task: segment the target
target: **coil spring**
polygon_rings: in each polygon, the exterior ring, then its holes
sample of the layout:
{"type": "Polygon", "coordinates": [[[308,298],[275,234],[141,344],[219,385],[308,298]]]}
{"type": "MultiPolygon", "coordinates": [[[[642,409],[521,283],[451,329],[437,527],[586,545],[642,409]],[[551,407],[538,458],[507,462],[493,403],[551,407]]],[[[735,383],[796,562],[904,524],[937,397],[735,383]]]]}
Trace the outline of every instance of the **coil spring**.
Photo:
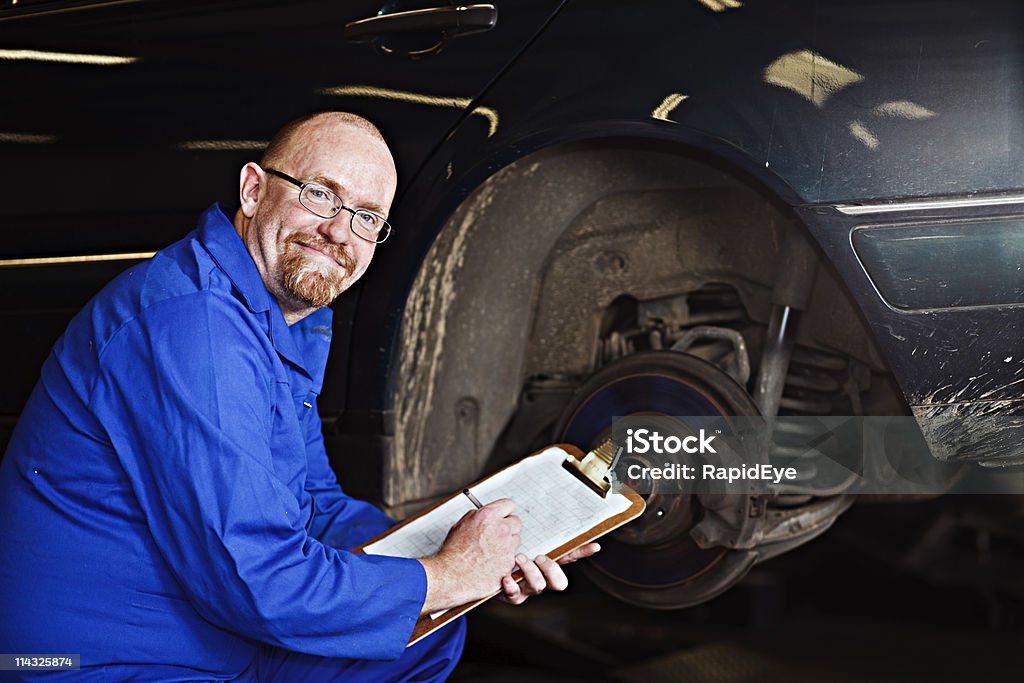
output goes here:
{"type": "MultiPolygon", "coordinates": [[[[839,354],[795,346],[791,357],[780,405],[780,416],[860,415],[861,411],[860,394],[868,388],[870,377],[867,368],[839,354]]],[[[811,490],[804,485],[818,475],[818,459],[824,456],[816,450],[806,448],[821,433],[811,423],[800,420],[782,420],[776,423],[770,455],[772,460],[797,469],[795,485],[785,490],[801,493],[801,499],[811,495],[832,495],[840,491],[811,490]]],[[[788,497],[791,504],[799,502],[795,497],[788,497]]]]}

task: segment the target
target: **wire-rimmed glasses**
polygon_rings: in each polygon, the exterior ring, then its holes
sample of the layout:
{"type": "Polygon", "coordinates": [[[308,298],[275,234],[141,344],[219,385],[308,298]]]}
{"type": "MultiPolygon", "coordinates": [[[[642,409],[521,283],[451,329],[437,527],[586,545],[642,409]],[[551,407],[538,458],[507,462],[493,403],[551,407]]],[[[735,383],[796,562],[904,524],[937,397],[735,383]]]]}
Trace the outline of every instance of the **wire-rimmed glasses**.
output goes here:
{"type": "Polygon", "coordinates": [[[295,185],[299,188],[299,200],[301,205],[314,214],[323,218],[333,218],[343,209],[351,214],[350,225],[352,232],[361,238],[374,243],[382,243],[390,235],[392,227],[382,216],[365,209],[352,209],[345,206],[338,195],[323,185],[313,182],[303,182],[275,169],[265,168],[265,172],[295,185]]]}

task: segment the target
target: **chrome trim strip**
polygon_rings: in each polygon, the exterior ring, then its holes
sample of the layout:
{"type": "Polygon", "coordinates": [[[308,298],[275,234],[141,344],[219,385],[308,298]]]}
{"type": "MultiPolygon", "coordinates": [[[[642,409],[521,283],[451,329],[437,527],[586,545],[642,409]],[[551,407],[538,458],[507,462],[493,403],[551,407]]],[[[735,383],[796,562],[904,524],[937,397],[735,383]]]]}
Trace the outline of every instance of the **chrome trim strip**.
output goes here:
{"type": "Polygon", "coordinates": [[[834,205],[835,209],[846,215],[861,215],[907,211],[922,211],[927,210],[1007,205],[1024,203],[1024,195],[1009,195],[1011,196],[966,198],[960,199],[907,201],[883,204],[867,204],[863,205],[843,204],[834,205]]]}

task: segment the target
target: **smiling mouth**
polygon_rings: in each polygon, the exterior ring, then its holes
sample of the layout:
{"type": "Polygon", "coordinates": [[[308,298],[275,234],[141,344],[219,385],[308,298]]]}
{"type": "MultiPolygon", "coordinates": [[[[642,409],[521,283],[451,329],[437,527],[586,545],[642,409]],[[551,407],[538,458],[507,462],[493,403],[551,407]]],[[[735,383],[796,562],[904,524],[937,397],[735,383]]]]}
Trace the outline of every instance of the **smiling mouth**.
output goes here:
{"type": "Polygon", "coordinates": [[[298,245],[303,248],[330,260],[337,265],[343,267],[346,265],[337,258],[328,253],[317,248],[304,243],[297,242],[298,245]]]}

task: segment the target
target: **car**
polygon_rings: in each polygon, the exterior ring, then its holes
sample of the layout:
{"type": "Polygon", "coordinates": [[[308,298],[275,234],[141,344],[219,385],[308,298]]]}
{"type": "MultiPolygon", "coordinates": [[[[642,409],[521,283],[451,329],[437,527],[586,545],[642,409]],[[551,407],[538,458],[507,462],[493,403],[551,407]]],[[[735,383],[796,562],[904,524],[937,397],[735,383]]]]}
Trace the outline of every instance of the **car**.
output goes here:
{"type": "MultiPolygon", "coordinates": [[[[917,418],[920,437],[937,460],[955,466],[1014,467],[1024,462],[1024,130],[1019,3],[1000,0],[883,2],[704,0],[641,3],[544,0],[479,2],[174,2],[37,2],[9,3],[0,9],[5,105],[0,113],[0,206],[6,231],[0,266],[5,318],[3,416],[7,437],[47,352],[75,312],[117,272],[189,232],[199,211],[215,199],[232,208],[238,167],[255,158],[281,122],[323,108],[355,111],[378,123],[396,155],[400,190],[389,219],[396,228],[364,280],[335,304],[335,343],[320,404],[331,461],[348,491],[377,499],[395,516],[407,514],[489,471],[555,441],[588,448],[608,433],[612,415],[690,415],[698,403],[726,416],[900,416],[917,418]]],[[[647,514],[612,538],[588,568],[596,584],[623,600],[647,607],[680,608],[706,601],[736,584],[752,567],[821,535],[855,501],[851,488],[714,498],[649,491],[647,514]]]]}

